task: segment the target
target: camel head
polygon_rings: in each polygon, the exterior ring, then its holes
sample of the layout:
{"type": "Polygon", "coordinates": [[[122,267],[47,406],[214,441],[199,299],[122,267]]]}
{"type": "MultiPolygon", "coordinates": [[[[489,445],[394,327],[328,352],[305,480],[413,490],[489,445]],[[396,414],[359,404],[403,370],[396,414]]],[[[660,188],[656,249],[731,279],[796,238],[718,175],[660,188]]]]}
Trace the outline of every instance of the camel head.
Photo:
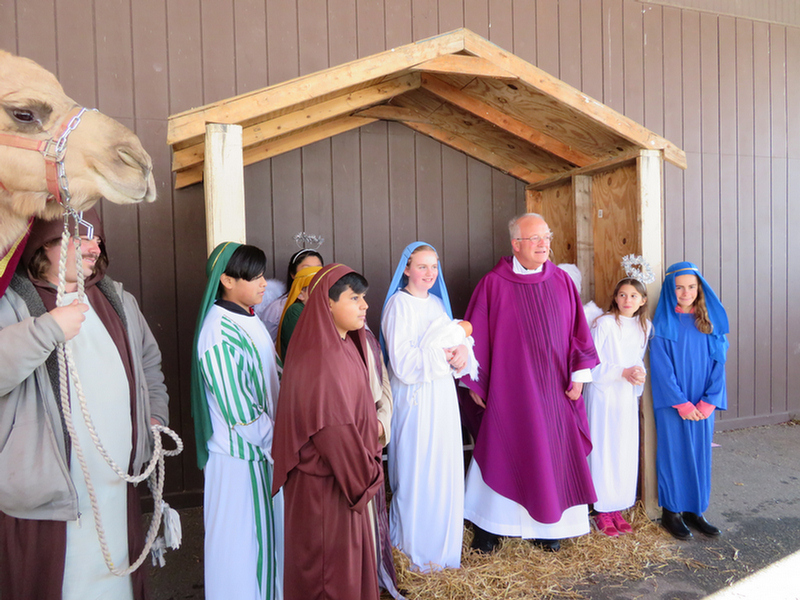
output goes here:
{"type": "MultiPolygon", "coordinates": [[[[69,133],[63,161],[72,205],[76,210],[86,210],[102,197],[118,204],[152,202],[156,195],[151,159],[134,133],[116,121],[96,111],[86,111],[81,115],[79,125],[69,133]]],[[[78,105],[67,96],[54,76],[33,61],[0,50],[0,133],[35,140],[57,138],[67,115],[78,105]]],[[[0,144],[0,251],[11,244],[25,229],[28,219],[33,216],[54,218],[62,213],[62,207],[51,199],[46,180],[45,160],[39,151],[0,144]]]]}

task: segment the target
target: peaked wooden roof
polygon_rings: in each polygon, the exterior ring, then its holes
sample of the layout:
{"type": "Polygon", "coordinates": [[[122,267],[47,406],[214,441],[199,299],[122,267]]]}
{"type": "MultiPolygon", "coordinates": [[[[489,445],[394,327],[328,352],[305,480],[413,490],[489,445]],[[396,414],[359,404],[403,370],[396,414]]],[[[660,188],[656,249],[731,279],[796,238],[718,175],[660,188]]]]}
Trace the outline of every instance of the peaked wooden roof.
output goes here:
{"type": "Polygon", "coordinates": [[[168,144],[172,147],[177,189],[203,180],[205,123],[234,123],[242,125],[245,166],[382,119],[399,122],[530,184],[644,149],[663,150],[665,160],[686,169],[686,154],[674,144],[574,88],[468,30],[457,30],[169,117],[168,144]]]}

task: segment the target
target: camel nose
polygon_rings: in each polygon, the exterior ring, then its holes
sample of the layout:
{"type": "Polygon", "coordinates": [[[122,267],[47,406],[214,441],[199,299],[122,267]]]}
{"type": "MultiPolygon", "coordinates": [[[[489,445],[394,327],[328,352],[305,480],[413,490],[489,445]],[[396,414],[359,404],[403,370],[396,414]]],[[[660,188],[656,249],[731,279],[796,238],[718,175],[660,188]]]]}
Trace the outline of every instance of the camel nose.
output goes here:
{"type": "Polygon", "coordinates": [[[126,145],[120,145],[117,149],[117,153],[120,159],[127,165],[144,173],[146,178],[152,169],[149,156],[141,149],[125,144],[126,145]]]}

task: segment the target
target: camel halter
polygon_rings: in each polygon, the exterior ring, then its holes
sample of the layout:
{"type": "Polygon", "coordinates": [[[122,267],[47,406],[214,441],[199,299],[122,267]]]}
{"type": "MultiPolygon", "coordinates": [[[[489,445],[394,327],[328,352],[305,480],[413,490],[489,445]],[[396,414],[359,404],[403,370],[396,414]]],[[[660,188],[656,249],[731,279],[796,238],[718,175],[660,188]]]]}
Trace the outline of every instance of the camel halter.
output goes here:
{"type": "MultiPolygon", "coordinates": [[[[77,127],[80,123],[82,115],[88,110],[84,107],[76,106],[57,124],[56,133],[48,139],[40,140],[10,134],[0,133],[0,145],[41,152],[45,162],[47,186],[50,196],[47,201],[55,201],[67,207],[71,199],[68,189],[68,184],[64,164],[64,159],[68,137],[77,127]]],[[[0,188],[6,189],[1,182],[0,188]]]]}

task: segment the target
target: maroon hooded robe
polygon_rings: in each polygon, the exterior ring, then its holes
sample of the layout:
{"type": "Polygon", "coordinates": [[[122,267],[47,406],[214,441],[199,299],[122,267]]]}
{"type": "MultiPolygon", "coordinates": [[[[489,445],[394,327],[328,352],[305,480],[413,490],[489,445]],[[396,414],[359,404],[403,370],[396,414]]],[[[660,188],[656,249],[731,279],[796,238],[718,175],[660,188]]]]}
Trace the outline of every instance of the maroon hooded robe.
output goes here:
{"type": "Polygon", "coordinates": [[[379,598],[376,559],[367,504],[384,483],[374,401],[369,386],[366,360],[372,360],[364,329],[349,332],[343,341],[335,327],[328,301],[329,287],[353,269],[335,264],[323,267],[309,285],[310,297],[295,328],[286,358],[277,410],[273,448],[274,465],[273,494],[283,485],[285,502],[285,547],[284,592],[286,600],[313,600],[317,599],[366,600],[379,598]]]}

